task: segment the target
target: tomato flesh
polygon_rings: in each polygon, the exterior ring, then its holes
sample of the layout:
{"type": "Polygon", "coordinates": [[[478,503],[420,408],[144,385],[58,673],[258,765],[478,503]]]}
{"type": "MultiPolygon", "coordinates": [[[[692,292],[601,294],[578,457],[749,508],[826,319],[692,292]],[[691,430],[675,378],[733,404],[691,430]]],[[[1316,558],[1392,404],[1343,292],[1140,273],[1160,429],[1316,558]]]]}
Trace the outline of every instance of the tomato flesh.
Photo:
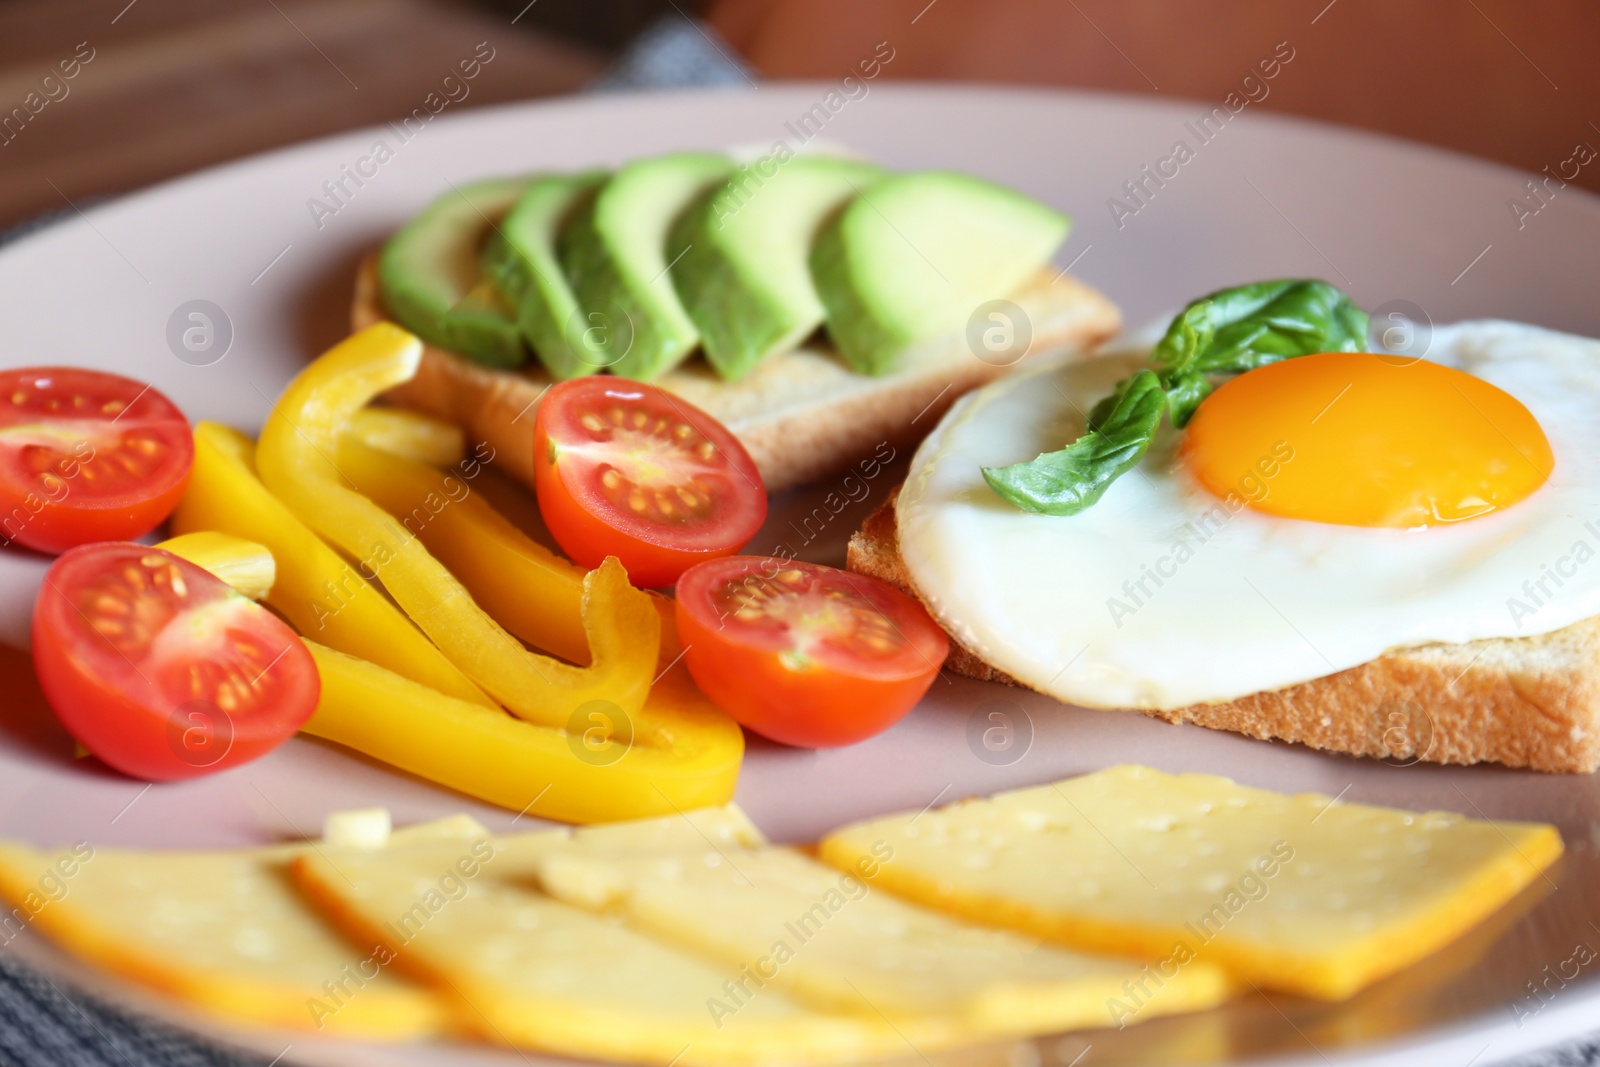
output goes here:
{"type": "Polygon", "coordinates": [[[616,555],[638,587],[670,586],[690,565],[736,552],[753,537],[766,517],[767,495],[759,474],[745,449],[727,429],[703,411],[653,386],[608,376],[591,376],[554,385],[540,403],[535,423],[535,488],[544,521],[558,544],[576,563],[591,568],[616,555]]]}
{"type": "Polygon", "coordinates": [[[153,781],[187,778],[240,764],[261,756],[294,734],[314,711],[321,691],[316,667],[306,646],[286,624],[206,571],[166,551],[125,541],[81,546],[62,555],[49,569],[34,609],[31,638],[34,663],[45,696],[68,731],[95,756],[126,774],[153,781]]]}
{"type": "Polygon", "coordinates": [[[176,507],[185,487],[193,458],[193,439],[186,418],[172,402],[148,385],[115,375],[73,368],[26,368],[0,372],[0,543],[14,542],[37,550],[54,553],[94,541],[132,539],[153,530],[176,507]]]}
{"type": "Polygon", "coordinates": [[[948,652],[948,639],[917,600],[873,578],[833,568],[770,557],[730,557],[701,564],[684,574],[677,587],[676,620],[688,670],[708,697],[742,725],[773,740],[802,747],[827,747],[857,742],[886,729],[905,715],[927,692],[948,652]]]}

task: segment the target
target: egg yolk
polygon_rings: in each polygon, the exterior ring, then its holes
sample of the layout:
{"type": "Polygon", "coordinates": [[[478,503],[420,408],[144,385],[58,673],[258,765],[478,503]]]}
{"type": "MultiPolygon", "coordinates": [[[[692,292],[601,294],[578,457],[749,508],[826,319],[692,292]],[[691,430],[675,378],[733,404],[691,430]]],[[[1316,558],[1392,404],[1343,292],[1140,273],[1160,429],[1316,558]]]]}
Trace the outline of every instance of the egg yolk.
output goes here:
{"type": "Polygon", "coordinates": [[[1185,430],[1181,456],[1194,475],[1211,493],[1272,515],[1340,525],[1410,528],[1472,519],[1515,504],[1544,484],[1553,469],[1553,454],[1542,428],[1523,404],[1487,381],[1437,363],[1364,353],[1326,353],[1295,358],[1253,370],[1228,381],[1202,402],[1185,430]]]}

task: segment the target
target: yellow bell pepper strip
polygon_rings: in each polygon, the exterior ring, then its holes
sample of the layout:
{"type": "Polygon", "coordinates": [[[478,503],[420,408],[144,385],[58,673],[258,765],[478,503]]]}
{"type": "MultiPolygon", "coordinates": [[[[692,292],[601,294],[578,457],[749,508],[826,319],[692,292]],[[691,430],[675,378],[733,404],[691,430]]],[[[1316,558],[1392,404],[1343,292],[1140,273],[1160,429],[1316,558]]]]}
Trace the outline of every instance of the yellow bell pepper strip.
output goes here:
{"type": "MultiPolygon", "coordinates": [[[[743,731],[700,693],[681,664],[667,669],[654,683],[644,707],[631,718],[613,706],[584,707],[565,730],[523,722],[500,710],[440,693],[371,662],[307,640],[322,681],[318,710],[301,729],[465,794],[521,812],[567,821],[587,823],[640,818],[726,803],[733,796],[744,747],[743,731]]],[[[162,545],[203,549],[207,568],[219,576],[268,551],[262,546],[223,534],[186,534],[162,545]]],[[[612,559],[584,578],[584,596],[605,595],[600,586],[626,587],[626,572],[612,559]]]]}
{"type": "Polygon", "coordinates": [[[423,346],[416,337],[387,322],[360,331],[318,358],[289,384],[265,423],[257,447],[257,466],[263,482],[301,520],[376,573],[386,591],[451,660],[511,712],[529,721],[559,728],[590,702],[604,701],[631,717],[642,708],[655,672],[660,622],[648,595],[629,586],[619,564],[610,559],[597,571],[621,573],[621,581],[594,584],[582,606],[591,666],[580,667],[529,651],[474,602],[465,587],[398,521],[350,487],[335,462],[351,416],[381,392],[414,376],[423,346]]]}
{"type": "Polygon", "coordinates": [[[275,561],[270,550],[263,545],[227,534],[213,531],[204,531],[179,535],[159,543],[156,547],[173,553],[214,574],[243,596],[258,601],[267,597],[275,581],[275,561]]]}
{"type": "Polygon", "coordinates": [[[741,728],[710,705],[679,665],[662,678],[639,713],[629,720],[599,712],[589,714],[579,730],[569,732],[519,720],[505,713],[446,697],[368,662],[308,642],[323,684],[318,708],[302,731],[347,747],[425,779],[510,810],[568,822],[591,823],[650,817],[726,803],[733,796],[744,744],[741,728]]]}
{"type": "Polygon", "coordinates": [[[367,407],[356,412],[351,418],[350,433],[368,445],[431,467],[446,468],[460,463],[466,456],[465,436],[461,428],[451,423],[412,411],[397,408],[367,407]]]}
{"type": "Polygon", "coordinates": [[[459,699],[493,707],[498,706],[472,682],[374,586],[293,515],[263,486],[254,469],[254,444],[241,433],[215,423],[201,421],[194,429],[195,453],[189,485],[170,521],[174,534],[214,531],[265,545],[276,561],[276,576],[266,601],[302,634],[347,653],[369,659],[419,683],[459,699]]]}
{"type": "MultiPolygon", "coordinates": [[[[472,479],[483,472],[478,460],[470,460],[454,470],[440,471],[373,447],[347,434],[341,441],[337,467],[358,492],[372,500],[421,540],[429,553],[448,568],[486,612],[520,640],[577,664],[589,664],[590,652],[581,614],[585,570],[528,537],[477,492],[472,479]]],[[[663,619],[658,670],[673,662],[679,654],[670,600],[655,594],[647,594],[663,619]]]]}

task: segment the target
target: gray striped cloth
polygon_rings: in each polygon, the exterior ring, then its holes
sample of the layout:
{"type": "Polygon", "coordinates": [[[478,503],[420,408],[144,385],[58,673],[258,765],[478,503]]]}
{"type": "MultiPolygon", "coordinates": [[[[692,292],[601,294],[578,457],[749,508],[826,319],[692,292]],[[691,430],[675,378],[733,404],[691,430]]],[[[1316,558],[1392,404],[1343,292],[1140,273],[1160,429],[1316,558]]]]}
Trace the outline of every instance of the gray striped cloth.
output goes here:
{"type": "Polygon", "coordinates": [[[147,1020],[130,1016],[60,986],[47,977],[18,965],[0,950],[0,1064],[4,1067],[264,1067],[267,1061],[233,1054],[190,1035],[147,1020]]]}

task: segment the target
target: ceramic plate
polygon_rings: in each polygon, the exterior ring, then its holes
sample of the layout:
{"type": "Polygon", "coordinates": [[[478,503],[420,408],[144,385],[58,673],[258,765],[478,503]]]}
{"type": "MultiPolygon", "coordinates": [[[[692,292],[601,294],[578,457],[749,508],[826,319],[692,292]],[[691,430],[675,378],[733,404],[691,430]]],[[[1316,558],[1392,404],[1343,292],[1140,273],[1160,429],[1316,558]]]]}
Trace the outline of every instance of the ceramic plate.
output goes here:
{"type": "MultiPolygon", "coordinates": [[[[347,134],[213,169],[94,209],[0,250],[0,366],[66,362],[151,380],[191,415],[256,430],[277,392],[309,358],[343,336],[355,260],[450,183],[493,174],[613,164],[666,149],[772,145],[818,135],[897,167],[959,167],[1011,184],[1072,213],[1077,224],[1058,261],[1115,299],[1135,325],[1219,286],[1273,276],[1321,275],[1344,288],[1381,323],[1426,344],[1428,323],[1495,315],[1600,337],[1600,200],[1569,186],[1532,199],[1525,174],[1442,151],[1248,110],[1222,121],[1207,102],[1169,103],[1111,95],[879,85],[800,127],[832,87],[818,83],[736,92],[597,97],[444,115],[407,139],[393,127],[347,134]],[[194,301],[209,301],[218,330],[198,354],[168,340],[194,301]],[[382,140],[390,149],[358,184],[344,176],[382,140]]],[[[867,743],[821,754],[752,743],[736,798],[775,840],[801,842],[851,819],[1056,779],[1131,760],[1173,771],[1221,772],[1253,785],[1484,817],[1555,821],[1569,844],[1565,860],[1512,905],[1451,948],[1337,1006],[1250,994],[1220,1011],[947,1056],[958,1063],[1416,1062],[1489,1063],[1594,1025],[1600,1014],[1600,983],[1588,972],[1536,1000],[1528,992],[1600,936],[1600,779],[1351,759],[1118,713],[1084,711],[1000,686],[946,677],[908,720],[867,743]],[[974,740],[995,710],[1011,717],[1017,740],[1001,754],[974,740]]],[[[0,837],[52,844],[83,838],[110,846],[211,848],[315,834],[328,810],[384,804],[403,823],[466,810],[503,830],[512,817],[323,744],[299,738],[257,763],[189,783],[144,786],[72,757],[70,744],[33,697],[23,656],[9,653],[0,721],[0,837]]],[[[304,1034],[228,1030],[72,965],[29,934],[10,947],[70,981],[289,1063],[451,1065],[531,1063],[515,1052],[452,1044],[354,1048],[304,1034]]],[[[807,559],[840,563],[848,534],[898,477],[893,467],[872,481],[867,499],[824,523],[809,517],[828,485],[779,499],[752,552],[791,544],[807,559]]],[[[21,645],[44,559],[0,552],[0,640],[21,645]]]]}

